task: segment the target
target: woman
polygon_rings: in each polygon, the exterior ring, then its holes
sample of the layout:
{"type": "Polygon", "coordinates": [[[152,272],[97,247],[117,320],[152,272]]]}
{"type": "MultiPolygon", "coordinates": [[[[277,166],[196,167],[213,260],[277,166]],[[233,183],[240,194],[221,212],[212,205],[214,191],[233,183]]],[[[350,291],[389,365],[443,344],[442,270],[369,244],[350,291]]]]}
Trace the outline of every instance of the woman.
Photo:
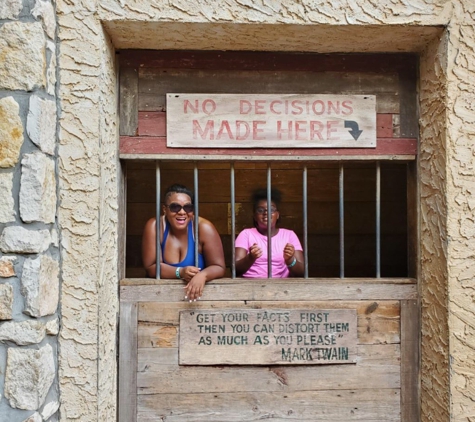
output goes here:
{"type": "MultiPolygon", "coordinates": [[[[268,278],[268,261],[267,257],[268,251],[268,216],[267,189],[260,189],[253,194],[254,220],[254,228],[243,230],[238,236],[235,243],[236,273],[244,277],[255,278],[268,278]]],[[[276,189],[271,189],[271,213],[272,278],[301,277],[304,273],[304,261],[302,248],[299,239],[293,231],[276,227],[280,215],[278,209],[281,199],[281,193],[276,189]]]]}
{"type": "MultiPolygon", "coordinates": [[[[165,279],[178,278],[183,279],[188,283],[185,287],[185,298],[191,302],[200,299],[206,282],[223,276],[225,272],[225,262],[221,239],[214,225],[206,219],[199,217],[198,230],[198,266],[195,265],[194,210],[192,192],[184,186],[176,184],[169,187],[165,192],[160,234],[161,253],[160,268],[160,276],[165,279]]],[[[156,219],[152,218],[145,224],[142,243],[142,251],[143,263],[149,277],[156,277],[156,219]]]]}

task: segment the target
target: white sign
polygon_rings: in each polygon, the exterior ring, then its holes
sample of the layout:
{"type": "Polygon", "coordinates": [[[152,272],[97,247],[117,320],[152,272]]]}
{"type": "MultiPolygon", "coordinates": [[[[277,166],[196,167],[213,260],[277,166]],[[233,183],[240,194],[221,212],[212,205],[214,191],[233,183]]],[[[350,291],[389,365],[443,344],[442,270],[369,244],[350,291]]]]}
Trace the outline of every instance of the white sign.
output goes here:
{"type": "Polygon", "coordinates": [[[279,95],[261,94],[167,94],[167,147],[207,148],[376,148],[376,97],[369,95],[305,95],[285,94],[279,95]]]}
{"type": "Polygon", "coordinates": [[[356,362],[357,345],[357,316],[355,309],[306,310],[284,309],[231,309],[227,310],[197,310],[180,312],[179,363],[185,365],[210,365],[231,364],[235,365],[298,364],[347,364],[356,362]]]}

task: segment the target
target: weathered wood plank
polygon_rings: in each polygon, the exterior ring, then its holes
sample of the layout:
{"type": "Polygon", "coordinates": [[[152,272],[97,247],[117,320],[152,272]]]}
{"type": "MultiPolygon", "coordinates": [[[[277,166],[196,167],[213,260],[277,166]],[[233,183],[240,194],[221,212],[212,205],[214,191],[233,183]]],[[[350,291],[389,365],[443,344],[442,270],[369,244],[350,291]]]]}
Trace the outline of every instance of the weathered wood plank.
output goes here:
{"type": "MultiPolygon", "coordinates": [[[[337,365],[296,367],[288,366],[255,367],[251,366],[213,366],[209,367],[191,366],[180,366],[175,362],[171,364],[165,364],[160,362],[164,349],[139,349],[139,359],[137,380],[138,394],[194,393],[260,391],[313,391],[335,389],[360,389],[364,379],[364,388],[400,388],[400,354],[399,345],[372,345],[370,346],[358,346],[358,360],[356,365],[341,366],[337,365]],[[372,357],[377,354],[377,359],[372,357]],[[370,378],[367,373],[372,373],[370,378]]],[[[177,357],[179,349],[167,349],[172,350],[177,357]]],[[[169,354],[166,358],[170,360],[169,354]]]]}
{"type": "MultiPolygon", "coordinates": [[[[296,279],[288,279],[286,283],[281,284],[273,280],[269,283],[267,279],[255,279],[251,282],[243,280],[236,283],[230,283],[214,282],[208,283],[204,291],[203,300],[212,302],[216,301],[233,300],[289,301],[344,300],[392,300],[413,299],[417,297],[417,286],[409,284],[405,285],[398,285],[378,282],[370,283],[355,281],[350,282],[338,279],[330,281],[317,280],[308,282],[296,279]]],[[[165,302],[179,302],[184,300],[183,283],[176,285],[157,285],[121,286],[120,291],[121,301],[131,301],[146,302],[150,301],[165,302]]]]}
{"type": "MultiPolygon", "coordinates": [[[[383,114],[381,113],[376,115],[377,121],[377,137],[382,138],[391,138],[395,137],[393,129],[393,114],[383,114]]],[[[139,119],[140,121],[140,116],[139,119]]]]}
{"type": "Polygon", "coordinates": [[[119,131],[120,135],[136,136],[138,124],[138,104],[139,100],[138,87],[138,73],[136,68],[128,67],[122,67],[120,71],[120,104],[119,127],[119,131]]]}
{"type": "Polygon", "coordinates": [[[247,94],[255,93],[264,94],[305,94],[309,93],[351,95],[376,95],[376,109],[378,113],[385,113],[398,114],[400,106],[398,93],[399,81],[397,72],[385,73],[336,72],[268,71],[250,71],[234,70],[223,72],[212,70],[174,69],[155,69],[140,67],[139,72],[139,111],[166,111],[167,107],[165,94],[170,93],[184,94],[189,93],[208,93],[247,94]]]}
{"type": "Polygon", "coordinates": [[[419,381],[420,359],[420,352],[419,348],[420,340],[420,312],[417,300],[403,300],[401,303],[401,422],[416,422],[420,421],[420,388],[419,381]]]}
{"type": "Polygon", "coordinates": [[[125,302],[121,302],[120,307],[119,340],[119,415],[119,422],[135,422],[137,419],[137,322],[137,303],[125,302]]]}
{"type": "Polygon", "coordinates": [[[142,155],[148,155],[148,159],[158,159],[162,158],[184,160],[240,160],[268,160],[272,157],[277,160],[284,160],[289,161],[293,159],[301,161],[307,160],[312,161],[324,158],[343,160],[346,156],[355,159],[371,159],[368,157],[377,157],[387,159],[413,160],[417,154],[417,140],[413,138],[378,138],[376,148],[369,149],[347,148],[343,150],[330,148],[310,149],[240,149],[221,149],[167,148],[165,137],[139,136],[120,136],[120,158],[127,159],[135,159],[142,155]]]}
{"type": "Polygon", "coordinates": [[[268,419],[279,421],[291,420],[306,421],[336,421],[340,422],[351,421],[400,422],[399,389],[360,389],[358,390],[308,391],[271,393],[261,392],[255,394],[239,393],[168,394],[148,395],[139,395],[138,400],[139,411],[138,416],[138,421],[167,419],[167,422],[186,421],[200,422],[253,421],[268,419]]]}
{"type": "Polygon", "coordinates": [[[295,53],[251,51],[201,51],[171,50],[149,51],[145,55],[143,50],[122,50],[121,55],[121,63],[127,66],[133,66],[139,68],[156,68],[160,69],[169,68],[177,69],[252,70],[258,71],[267,70],[296,70],[317,72],[334,71],[385,73],[397,71],[417,64],[419,58],[417,54],[411,53],[390,53],[378,54],[374,53],[346,54],[295,53]]]}

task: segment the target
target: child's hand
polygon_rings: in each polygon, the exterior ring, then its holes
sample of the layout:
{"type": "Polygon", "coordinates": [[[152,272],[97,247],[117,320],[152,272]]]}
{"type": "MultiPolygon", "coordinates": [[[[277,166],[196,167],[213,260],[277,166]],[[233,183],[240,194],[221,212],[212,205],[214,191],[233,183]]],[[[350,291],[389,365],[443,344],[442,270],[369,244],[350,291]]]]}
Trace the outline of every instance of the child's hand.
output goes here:
{"type": "Polygon", "coordinates": [[[288,242],[284,248],[283,253],[284,259],[287,265],[290,265],[294,259],[295,249],[293,245],[289,243],[288,242]]]}
{"type": "Polygon", "coordinates": [[[250,247],[249,252],[249,254],[252,260],[254,261],[260,257],[261,257],[263,253],[260,247],[255,243],[250,247]]]}

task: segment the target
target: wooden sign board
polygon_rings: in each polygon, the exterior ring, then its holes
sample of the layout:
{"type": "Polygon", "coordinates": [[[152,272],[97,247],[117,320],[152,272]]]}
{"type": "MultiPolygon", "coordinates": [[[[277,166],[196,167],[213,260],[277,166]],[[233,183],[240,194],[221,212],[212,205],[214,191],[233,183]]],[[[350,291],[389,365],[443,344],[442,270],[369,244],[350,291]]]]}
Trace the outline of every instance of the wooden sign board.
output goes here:
{"type": "Polygon", "coordinates": [[[260,94],[175,94],[169,93],[167,97],[167,146],[189,148],[376,148],[376,97],[369,95],[308,95],[284,94],[280,95],[260,94]]]}
{"type": "Polygon", "coordinates": [[[179,350],[179,364],[184,365],[233,365],[338,364],[356,363],[357,325],[356,310],[341,309],[321,310],[270,309],[249,310],[234,309],[232,310],[193,310],[180,312],[179,350]]]}

